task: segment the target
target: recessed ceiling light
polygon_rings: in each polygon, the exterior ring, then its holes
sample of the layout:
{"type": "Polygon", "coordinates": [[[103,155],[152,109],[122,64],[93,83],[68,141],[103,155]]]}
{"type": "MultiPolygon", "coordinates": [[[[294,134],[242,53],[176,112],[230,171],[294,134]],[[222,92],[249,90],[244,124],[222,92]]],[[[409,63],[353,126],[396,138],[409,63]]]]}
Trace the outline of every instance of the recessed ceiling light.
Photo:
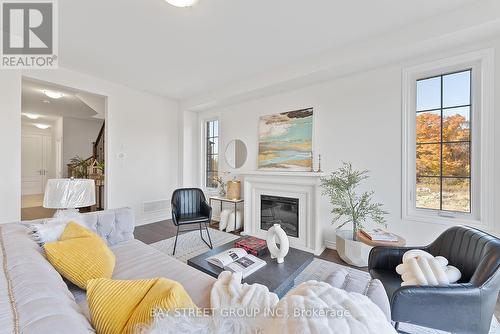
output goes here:
{"type": "Polygon", "coordinates": [[[166,0],[168,3],[174,6],[179,7],[188,7],[192,6],[198,2],[198,0],[166,0]]]}
{"type": "Polygon", "coordinates": [[[51,126],[47,124],[42,124],[38,123],[40,124],[34,124],[34,126],[40,129],[45,129],[43,130],[50,128],[51,126]]]}
{"type": "Polygon", "coordinates": [[[40,116],[40,115],[29,113],[23,113],[23,115],[30,119],[35,120],[41,117],[40,116]]]}
{"type": "Polygon", "coordinates": [[[53,99],[58,99],[64,96],[65,95],[61,92],[48,90],[43,90],[43,93],[47,96],[53,99]]]}
{"type": "Polygon", "coordinates": [[[49,104],[51,102],[48,100],[42,100],[43,103],[49,104]]]}

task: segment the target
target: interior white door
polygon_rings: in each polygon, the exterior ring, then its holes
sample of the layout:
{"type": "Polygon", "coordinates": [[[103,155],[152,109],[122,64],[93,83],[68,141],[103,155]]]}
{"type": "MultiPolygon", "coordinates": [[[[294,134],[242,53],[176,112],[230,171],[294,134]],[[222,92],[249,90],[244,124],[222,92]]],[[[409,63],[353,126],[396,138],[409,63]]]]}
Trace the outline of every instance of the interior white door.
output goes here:
{"type": "Polygon", "coordinates": [[[49,167],[51,156],[51,137],[33,134],[22,135],[22,159],[21,163],[22,189],[22,195],[44,194],[46,181],[49,176],[49,167]]]}

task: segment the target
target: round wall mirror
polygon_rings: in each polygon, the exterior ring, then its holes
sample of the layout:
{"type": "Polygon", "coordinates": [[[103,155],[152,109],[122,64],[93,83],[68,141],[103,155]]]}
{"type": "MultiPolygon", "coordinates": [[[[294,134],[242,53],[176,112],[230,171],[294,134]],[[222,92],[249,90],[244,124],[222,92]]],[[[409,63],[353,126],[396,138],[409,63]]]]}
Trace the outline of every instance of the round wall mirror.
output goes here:
{"type": "Polygon", "coordinates": [[[247,150],[246,146],[244,142],[238,139],[231,141],[227,146],[225,152],[225,159],[227,164],[232,168],[241,168],[246,161],[247,157],[247,150]]]}

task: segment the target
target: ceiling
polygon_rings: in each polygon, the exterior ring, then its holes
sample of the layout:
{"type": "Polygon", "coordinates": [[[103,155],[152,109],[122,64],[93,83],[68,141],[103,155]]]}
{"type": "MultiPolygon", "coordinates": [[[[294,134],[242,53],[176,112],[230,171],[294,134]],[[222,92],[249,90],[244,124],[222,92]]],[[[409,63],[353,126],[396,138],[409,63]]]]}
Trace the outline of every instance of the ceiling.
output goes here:
{"type": "Polygon", "coordinates": [[[26,117],[22,117],[23,124],[32,124],[36,123],[53,124],[58,117],[66,117],[82,119],[104,119],[105,97],[62,86],[31,79],[24,78],[22,82],[22,113],[27,113],[41,116],[34,121],[26,117]],[[43,90],[48,90],[60,92],[65,95],[59,99],[52,99],[44,94],[43,90]]]}
{"type": "Polygon", "coordinates": [[[340,50],[346,45],[369,39],[453,10],[469,4],[477,4],[483,0],[349,0],[202,0],[193,8],[179,8],[169,5],[163,0],[82,0],[59,1],[60,66],[90,74],[135,88],[181,100],[209,92],[269,71],[281,66],[292,64],[329,50],[340,50]]]}

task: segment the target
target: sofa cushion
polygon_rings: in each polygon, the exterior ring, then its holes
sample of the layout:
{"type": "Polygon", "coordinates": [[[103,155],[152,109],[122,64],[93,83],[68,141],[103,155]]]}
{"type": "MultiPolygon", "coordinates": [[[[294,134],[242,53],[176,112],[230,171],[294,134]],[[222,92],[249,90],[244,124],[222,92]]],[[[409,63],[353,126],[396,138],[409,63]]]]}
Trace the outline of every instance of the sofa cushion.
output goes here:
{"type": "Polygon", "coordinates": [[[325,281],[327,283],[334,287],[340,288],[349,292],[356,292],[365,295],[383,311],[389,321],[391,320],[390,306],[389,301],[381,281],[377,279],[372,279],[369,273],[345,267],[330,274],[325,281]]]}
{"type": "Polygon", "coordinates": [[[19,329],[19,333],[27,334],[50,333],[70,334],[79,333],[93,333],[94,331],[87,319],[83,315],[60,275],[44,257],[41,249],[37,243],[29,237],[27,226],[17,223],[0,224],[0,243],[1,259],[4,270],[0,270],[0,333],[15,333],[15,326],[19,329]]]}
{"type": "Polygon", "coordinates": [[[151,324],[156,310],[169,311],[177,309],[197,309],[191,299],[182,286],[177,282],[163,278],[154,278],[142,280],[123,280],[97,279],[89,281],[87,292],[87,299],[90,310],[92,322],[99,334],[132,334],[138,332],[138,327],[151,324]]]}
{"type": "Polygon", "coordinates": [[[111,278],[115,264],[115,256],[105,243],[99,236],[87,229],[71,221],[66,227],[59,241],[44,244],[44,249],[48,260],[61,275],[83,289],[86,289],[88,280],[99,278],[111,278]]]}
{"type": "MultiPolygon", "coordinates": [[[[112,279],[130,280],[137,279],[147,279],[155,277],[162,277],[176,281],[182,284],[189,295],[197,306],[203,308],[210,307],[210,292],[215,279],[208,275],[191,267],[186,264],[155,249],[145,244],[138,240],[134,239],[110,247],[116,258],[116,263],[112,279]]],[[[74,295],[77,302],[88,315],[88,307],[85,296],[85,292],[73,285],[70,289],[74,295]]]]}

